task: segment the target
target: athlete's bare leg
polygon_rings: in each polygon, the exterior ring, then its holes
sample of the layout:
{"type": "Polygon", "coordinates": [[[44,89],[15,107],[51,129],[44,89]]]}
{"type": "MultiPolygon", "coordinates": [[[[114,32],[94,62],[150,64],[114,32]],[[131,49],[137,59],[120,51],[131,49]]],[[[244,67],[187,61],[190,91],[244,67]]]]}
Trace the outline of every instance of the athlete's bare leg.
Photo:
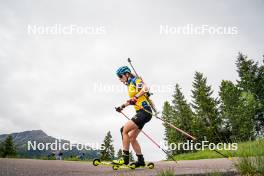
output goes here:
{"type": "Polygon", "coordinates": [[[139,144],[137,140],[137,137],[141,130],[140,131],[137,127],[137,129],[134,129],[129,132],[130,142],[134,150],[137,155],[141,155],[142,154],[140,145],[139,144]]]}
{"type": "Polygon", "coordinates": [[[130,140],[129,133],[129,132],[139,128],[137,126],[132,120],[129,120],[124,126],[122,134],[123,138],[123,150],[129,151],[130,140]]]}

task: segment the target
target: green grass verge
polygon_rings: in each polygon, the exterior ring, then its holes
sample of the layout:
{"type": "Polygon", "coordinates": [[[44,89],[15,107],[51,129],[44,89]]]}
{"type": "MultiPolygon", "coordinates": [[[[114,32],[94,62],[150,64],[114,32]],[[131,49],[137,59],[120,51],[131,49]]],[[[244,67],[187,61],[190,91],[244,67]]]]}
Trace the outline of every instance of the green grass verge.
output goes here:
{"type": "Polygon", "coordinates": [[[235,165],[235,166],[241,175],[252,175],[257,176],[264,175],[264,157],[262,156],[259,156],[255,157],[243,157],[239,158],[238,162],[235,165]]]}
{"type": "MultiPolygon", "coordinates": [[[[157,171],[157,176],[175,176],[175,172],[176,174],[175,170],[171,169],[165,169],[167,170],[162,170],[158,172],[157,171]]],[[[201,174],[199,175],[210,176],[222,176],[227,175],[226,173],[222,172],[215,171],[211,173],[207,173],[201,174]]]]}
{"type": "Polygon", "coordinates": [[[167,170],[162,170],[157,173],[157,176],[175,176],[175,171],[172,169],[165,169],[167,170]]]}
{"type": "MultiPolygon", "coordinates": [[[[238,149],[234,151],[230,151],[224,150],[218,151],[226,155],[232,157],[254,156],[264,156],[264,141],[263,139],[261,140],[251,141],[240,143],[238,145],[238,149]]],[[[212,151],[208,149],[205,150],[194,152],[184,154],[180,154],[173,157],[177,160],[194,160],[203,159],[218,158],[222,158],[224,157],[214,151],[212,151]]]]}

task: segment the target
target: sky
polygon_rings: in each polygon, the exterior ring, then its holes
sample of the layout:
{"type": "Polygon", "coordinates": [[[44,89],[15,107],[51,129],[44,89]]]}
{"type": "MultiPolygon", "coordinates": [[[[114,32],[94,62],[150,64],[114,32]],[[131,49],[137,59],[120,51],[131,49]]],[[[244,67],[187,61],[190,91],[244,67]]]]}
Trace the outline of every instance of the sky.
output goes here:
{"type": "MultiPolygon", "coordinates": [[[[115,0],[111,1],[103,0],[92,1],[76,0],[67,1],[59,0],[41,0],[37,1],[29,0],[0,0],[0,134],[18,132],[37,129],[41,129],[51,136],[83,143],[101,143],[107,132],[111,131],[116,151],[121,147],[121,141],[120,128],[127,120],[115,111],[114,107],[121,105],[128,99],[126,88],[118,79],[115,74],[118,67],[128,64],[126,58],[130,57],[137,71],[148,85],[153,87],[154,94],[152,98],[160,112],[165,101],[172,101],[173,87],[178,82],[188,102],[191,102],[191,92],[193,78],[195,71],[202,72],[207,78],[214,91],[214,96],[217,97],[221,80],[228,80],[235,81],[239,78],[236,72],[235,61],[239,51],[254,60],[261,62],[264,49],[264,22],[263,18],[264,1],[235,0],[231,1],[202,0],[198,1],[190,0],[162,0],[152,1],[148,0],[140,1],[115,0]],[[191,29],[187,26],[199,27],[206,26],[212,28],[229,28],[227,33],[189,33],[180,29],[191,29]],[[70,32],[57,32],[70,27],[74,29],[70,32]],[[176,29],[181,32],[176,33],[176,29]]],[[[148,139],[141,134],[139,138],[145,158],[152,161],[165,159],[164,153],[153,145],[148,139]]],[[[164,129],[161,121],[154,118],[144,127],[144,131],[154,138],[157,142],[162,142],[164,137],[164,129]]],[[[131,118],[135,113],[133,107],[129,107],[123,111],[131,118]]]]}

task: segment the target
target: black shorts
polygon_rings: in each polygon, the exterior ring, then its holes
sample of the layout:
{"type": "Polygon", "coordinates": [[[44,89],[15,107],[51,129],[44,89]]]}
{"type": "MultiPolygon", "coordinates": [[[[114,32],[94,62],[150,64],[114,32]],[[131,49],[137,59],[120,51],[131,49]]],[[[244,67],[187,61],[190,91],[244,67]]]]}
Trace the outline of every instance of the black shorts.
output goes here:
{"type": "Polygon", "coordinates": [[[135,116],[131,119],[131,120],[139,127],[137,128],[141,130],[144,126],[145,124],[151,120],[152,116],[150,113],[146,112],[147,111],[151,112],[152,113],[151,109],[152,108],[148,107],[143,108],[146,110],[141,109],[137,111],[135,116]]]}

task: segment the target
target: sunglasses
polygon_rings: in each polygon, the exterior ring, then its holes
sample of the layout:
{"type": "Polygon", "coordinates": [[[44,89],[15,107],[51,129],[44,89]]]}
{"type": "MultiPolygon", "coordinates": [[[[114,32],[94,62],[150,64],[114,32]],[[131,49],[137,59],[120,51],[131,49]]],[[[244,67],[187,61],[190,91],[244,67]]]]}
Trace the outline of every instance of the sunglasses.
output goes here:
{"type": "Polygon", "coordinates": [[[119,75],[117,76],[121,79],[123,76],[124,75],[119,75]]]}

